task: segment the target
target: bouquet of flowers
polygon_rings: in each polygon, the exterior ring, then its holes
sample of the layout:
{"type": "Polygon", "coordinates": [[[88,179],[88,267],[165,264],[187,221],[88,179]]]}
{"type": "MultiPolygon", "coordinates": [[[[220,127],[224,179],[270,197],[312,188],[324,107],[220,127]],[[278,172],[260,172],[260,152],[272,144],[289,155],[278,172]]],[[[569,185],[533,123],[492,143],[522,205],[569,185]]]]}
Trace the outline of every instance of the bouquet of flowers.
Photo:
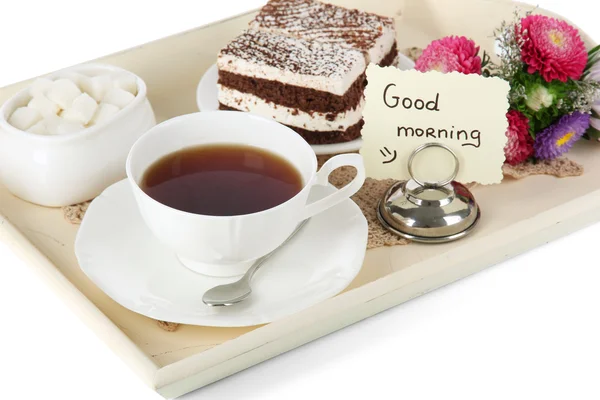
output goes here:
{"type": "Polygon", "coordinates": [[[488,54],[479,55],[480,48],[471,40],[464,37],[446,37],[431,43],[417,60],[415,69],[424,72],[432,70],[499,77],[509,82],[511,87],[509,95],[510,110],[507,114],[509,126],[506,133],[508,140],[505,150],[506,162],[514,165],[533,160],[548,160],[556,158],[568,151],[582,137],[600,139],[600,61],[600,45],[588,52],[577,30],[566,22],[545,16],[528,14],[524,17],[515,12],[515,20],[503,23],[494,33],[497,44],[499,63],[492,62],[488,54]]]}

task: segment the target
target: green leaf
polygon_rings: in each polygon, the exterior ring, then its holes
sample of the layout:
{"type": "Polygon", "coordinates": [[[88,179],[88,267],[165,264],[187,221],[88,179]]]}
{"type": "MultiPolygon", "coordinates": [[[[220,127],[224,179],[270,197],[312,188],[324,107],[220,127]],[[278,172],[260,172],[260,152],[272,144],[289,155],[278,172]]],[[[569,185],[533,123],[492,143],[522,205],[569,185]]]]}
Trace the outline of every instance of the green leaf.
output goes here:
{"type": "Polygon", "coordinates": [[[588,52],[588,61],[585,68],[584,69],[584,76],[588,76],[587,75],[589,71],[596,63],[600,58],[600,44],[592,49],[588,52]]]}
{"type": "Polygon", "coordinates": [[[486,70],[484,69],[490,64],[491,60],[491,56],[484,50],[482,58],[482,65],[481,63],[482,70],[486,70]]]}
{"type": "Polygon", "coordinates": [[[597,46],[591,49],[588,53],[589,56],[591,56],[595,54],[599,51],[600,51],[600,45],[597,45],[597,46]]]}
{"type": "Polygon", "coordinates": [[[591,127],[586,131],[586,135],[590,137],[592,139],[596,140],[600,139],[600,131],[592,127],[591,127]]]}

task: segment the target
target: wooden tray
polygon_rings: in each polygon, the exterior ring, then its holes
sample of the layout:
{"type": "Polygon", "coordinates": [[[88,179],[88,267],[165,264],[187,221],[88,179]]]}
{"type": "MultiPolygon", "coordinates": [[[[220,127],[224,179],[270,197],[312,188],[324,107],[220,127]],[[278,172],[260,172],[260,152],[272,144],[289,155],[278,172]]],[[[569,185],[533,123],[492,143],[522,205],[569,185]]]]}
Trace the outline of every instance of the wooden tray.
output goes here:
{"type": "MultiPolygon", "coordinates": [[[[0,185],[0,238],[25,260],[88,325],[151,387],[166,397],[175,397],[222,378],[475,272],[600,219],[600,149],[597,143],[583,143],[570,153],[570,157],[584,165],[587,171],[582,177],[562,179],[538,175],[521,181],[509,180],[500,185],[476,188],[474,192],[483,211],[481,224],[472,236],[456,243],[431,246],[414,244],[368,251],[361,273],[344,293],[304,311],[264,326],[245,328],[218,328],[183,326],[173,333],[162,331],[154,321],[126,310],[110,299],[88,280],[78,267],[73,250],[73,243],[78,227],[65,221],[61,210],[39,207],[15,198],[0,185]]],[[[214,62],[219,48],[243,29],[254,14],[250,13],[138,47],[99,60],[131,70],[146,80],[150,100],[160,120],[196,111],[195,98],[196,85],[204,72],[214,62]]],[[[430,40],[451,34],[461,34],[473,38],[485,49],[492,49],[491,31],[503,19],[509,19],[516,5],[507,1],[461,0],[460,4],[443,0],[337,0],[336,3],[398,17],[398,40],[400,48],[426,45],[430,40]]],[[[0,90],[0,102],[4,101],[28,83],[24,82],[0,90]]],[[[584,40],[591,46],[592,40],[584,33],[584,40]]]]}

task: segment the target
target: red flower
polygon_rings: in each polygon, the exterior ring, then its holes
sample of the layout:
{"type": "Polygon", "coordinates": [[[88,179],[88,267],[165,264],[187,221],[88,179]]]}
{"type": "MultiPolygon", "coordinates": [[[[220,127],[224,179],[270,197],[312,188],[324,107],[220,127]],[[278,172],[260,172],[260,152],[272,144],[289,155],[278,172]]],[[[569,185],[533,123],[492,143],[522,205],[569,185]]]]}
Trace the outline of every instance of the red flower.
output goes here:
{"type": "Polygon", "coordinates": [[[577,81],[581,77],[588,60],[586,48],[577,30],[566,22],[540,15],[531,15],[522,19],[519,33],[522,40],[521,53],[522,60],[527,64],[529,74],[538,71],[547,82],[557,79],[565,83],[569,77],[577,81]]]}
{"type": "Polygon", "coordinates": [[[525,161],[533,154],[534,150],[533,144],[534,142],[529,133],[529,119],[519,111],[511,110],[507,113],[507,117],[509,124],[506,134],[508,140],[504,150],[507,164],[516,165],[525,161]]]}
{"type": "Polygon", "coordinates": [[[481,74],[481,59],[478,55],[480,48],[471,40],[464,37],[448,36],[430,43],[416,62],[415,69],[422,72],[433,70],[445,73],[456,71],[465,74],[481,74]]]}

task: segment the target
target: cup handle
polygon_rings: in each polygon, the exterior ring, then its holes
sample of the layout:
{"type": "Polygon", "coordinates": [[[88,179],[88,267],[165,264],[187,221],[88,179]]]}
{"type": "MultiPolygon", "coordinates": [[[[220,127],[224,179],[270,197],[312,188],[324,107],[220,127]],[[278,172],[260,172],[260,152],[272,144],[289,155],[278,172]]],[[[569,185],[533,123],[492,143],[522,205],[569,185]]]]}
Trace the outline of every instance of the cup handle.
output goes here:
{"type": "Polygon", "coordinates": [[[355,194],[363,186],[366,176],[362,156],[358,154],[344,154],[334,156],[325,163],[317,173],[314,181],[311,186],[316,185],[327,186],[329,182],[328,178],[331,173],[338,168],[345,166],[350,166],[355,167],[357,171],[357,175],[352,181],[342,188],[327,196],[317,201],[306,205],[304,213],[303,219],[307,219],[332,207],[355,194]]]}

